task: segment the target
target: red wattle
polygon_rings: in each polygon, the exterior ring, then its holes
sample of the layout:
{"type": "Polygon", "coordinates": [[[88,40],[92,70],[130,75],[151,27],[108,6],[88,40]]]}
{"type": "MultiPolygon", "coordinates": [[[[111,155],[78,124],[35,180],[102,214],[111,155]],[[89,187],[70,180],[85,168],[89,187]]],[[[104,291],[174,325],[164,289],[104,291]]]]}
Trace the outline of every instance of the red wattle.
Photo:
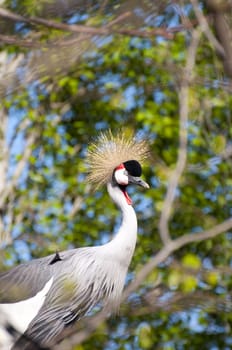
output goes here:
{"type": "Polygon", "coordinates": [[[126,190],[124,190],[123,193],[125,197],[128,204],[128,205],[132,205],[132,201],[128,194],[126,190]]]}

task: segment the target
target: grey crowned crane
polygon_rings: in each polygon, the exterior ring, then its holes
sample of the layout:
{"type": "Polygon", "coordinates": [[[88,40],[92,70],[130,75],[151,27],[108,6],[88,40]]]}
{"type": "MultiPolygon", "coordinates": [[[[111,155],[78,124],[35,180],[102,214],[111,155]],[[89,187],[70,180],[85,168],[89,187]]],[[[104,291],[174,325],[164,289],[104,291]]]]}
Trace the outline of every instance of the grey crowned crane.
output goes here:
{"type": "Polygon", "coordinates": [[[129,140],[122,133],[115,136],[110,132],[100,135],[96,143],[90,145],[87,161],[89,165],[88,181],[97,186],[105,184],[111,198],[121,211],[122,215],[121,225],[111,241],[101,246],[78,248],[61,252],[22,264],[0,274],[0,303],[18,303],[39,295],[38,307],[24,334],[17,340],[12,349],[23,350],[36,348],[36,344],[41,348],[47,348],[52,346],[62,339],[62,332],[92,309],[96,305],[101,303],[111,312],[118,310],[128,268],[135,249],[137,234],[137,218],[127,191],[127,185],[134,184],[149,189],[149,185],[140,178],[142,171],[140,163],[146,158],[148,151],[146,141],[136,141],[134,137],[129,140]]]}

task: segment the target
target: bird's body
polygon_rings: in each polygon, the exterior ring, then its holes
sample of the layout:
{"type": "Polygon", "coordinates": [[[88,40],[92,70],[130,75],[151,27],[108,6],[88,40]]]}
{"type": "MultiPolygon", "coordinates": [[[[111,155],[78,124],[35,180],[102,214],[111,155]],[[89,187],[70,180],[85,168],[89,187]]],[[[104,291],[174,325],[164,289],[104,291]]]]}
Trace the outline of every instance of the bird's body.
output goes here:
{"type": "Polygon", "coordinates": [[[102,246],[79,248],[61,252],[17,266],[9,271],[0,274],[0,303],[13,303],[33,297],[46,287],[46,294],[41,295],[42,305],[39,309],[37,314],[30,323],[25,333],[16,343],[13,349],[32,349],[30,341],[43,347],[50,347],[62,338],[62,332],[77,320],[82,317],[96,305],[100,303],[111,312],[117,310],[120,304],[121,296],[128,268],[135,249],[137,233],[137,218],[125,188],[131,181],[145,187],[149,186],[140,179],[141,169],[137,161],[133,160],[127,163],[122,163],[113,169],[111,179],[107,181],[107,188],[110,196],[122,212],[122,220],[120,228],[112,240],[102,246]],[[133,166],[138,169],[132,170],[133,166]]]}

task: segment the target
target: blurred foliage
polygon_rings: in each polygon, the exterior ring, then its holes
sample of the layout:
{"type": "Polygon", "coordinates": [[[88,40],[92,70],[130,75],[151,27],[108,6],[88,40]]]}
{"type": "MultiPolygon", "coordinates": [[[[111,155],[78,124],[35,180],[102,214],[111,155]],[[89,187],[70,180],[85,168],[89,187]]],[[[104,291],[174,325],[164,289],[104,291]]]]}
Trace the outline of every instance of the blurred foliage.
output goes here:
{"type": "MultiPolygon", "coordinates": [[[[10,230],[13,238],[12,244],[5,247],[0,256],[0,263],[3,268],[60,250],[104,243],[110,239],[120,221],[117,210],[111,202],[104,188],[94,192],[85,180],[87,170],[85,160],[87,145],[101,130],[127,128],[150,141],[151,156],[144,168],[144,177],[151,187],[148,191],[130,189],[139,221],[139,233],[136,251],[130,268],[129,281],[134,275],[162,246],[157,227],[170,174],[177,160],[179,131],[179,112],[178,91],[190,36],[190,31],[181,31],[170,40],[157,35],[144,38],[123,35],[109,35],[104,38],[95,37],[95,45],[61,70],[39,76],[32,71],[37,69],[38,61],[33,50],[11,45],[1,45],[0,55],[7,52],[9,58],[24,54],[23,64],[17,68],[19,76],[27,70],[33,78],[23,81],[15,87],[11,87],[1,102],[7,111],[9,127],[7,132],[15,135],[10,150],[11,159],[8,170],[9,175],[24,156],[26,136],[36,133],[36,141],[32,146],[32,152],[14,192],[13,199],[9,198],[5,205],[10,205],[13,212],[10,230]],[[29,121],[25,130],[17,128],[24,120],[29,121]]],[[[187,246],[178,251],[149,276],[128,303],[122,306],[122,313],[105,323],[83,344],[74,349],[134,349],[231,349],[232,327],[231,308],[232,265],[231,231],[210,240],[187,246]]],[[[208,41],[202,36],[198,49],[193,81],[189,93],[190,113],[188,127],[188,149],[187,164],[179,185],[172,211],[170,230],[173,239],[186,233],[194,233],[210,228],[231,216],[232,184],[231,156],[227,151],[231,145],[232,127],[232,106],[231,81],[224,75],[223,66],[208,41]]],[[[68,23],[105,23],[128,8],[136,13],[142,28],[149,27],[152,19],[157,26],[178,26],[181,21],[173,5],[165,2],[159,6],[145,8],[147,2],[107,1],[103,8],[95,0],[82,7],[83,2],[72,1],[58,10],[60,2],[26,0],[22,1],[6,1],[7,8],[20,14],[44,16],[68,23]]],[[[11,23],[10,31],[26,36],[37,32],[40,42],[65,34],[40,26],[34,27],[27,24],[16,26],[11,23]]],[[[186,17],[194,18],[191,4],[183,1],[182,10],[186,17]]],[[[57,54],[63,49],[58,47],[57,54]]]]}

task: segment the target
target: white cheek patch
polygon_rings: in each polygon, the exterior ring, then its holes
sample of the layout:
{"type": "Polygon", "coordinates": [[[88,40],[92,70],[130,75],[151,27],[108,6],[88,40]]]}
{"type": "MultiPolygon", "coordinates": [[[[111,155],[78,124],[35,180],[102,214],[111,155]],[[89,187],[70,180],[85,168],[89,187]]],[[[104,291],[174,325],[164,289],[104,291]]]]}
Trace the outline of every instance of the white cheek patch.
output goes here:
{"type": "Polygon", "coordinates": [[[121,185],[128,185],[128,176],[127,176],[125,168],[121,168],[121,169],[116,170],[114,175],[117,183],[121,185]]]}

